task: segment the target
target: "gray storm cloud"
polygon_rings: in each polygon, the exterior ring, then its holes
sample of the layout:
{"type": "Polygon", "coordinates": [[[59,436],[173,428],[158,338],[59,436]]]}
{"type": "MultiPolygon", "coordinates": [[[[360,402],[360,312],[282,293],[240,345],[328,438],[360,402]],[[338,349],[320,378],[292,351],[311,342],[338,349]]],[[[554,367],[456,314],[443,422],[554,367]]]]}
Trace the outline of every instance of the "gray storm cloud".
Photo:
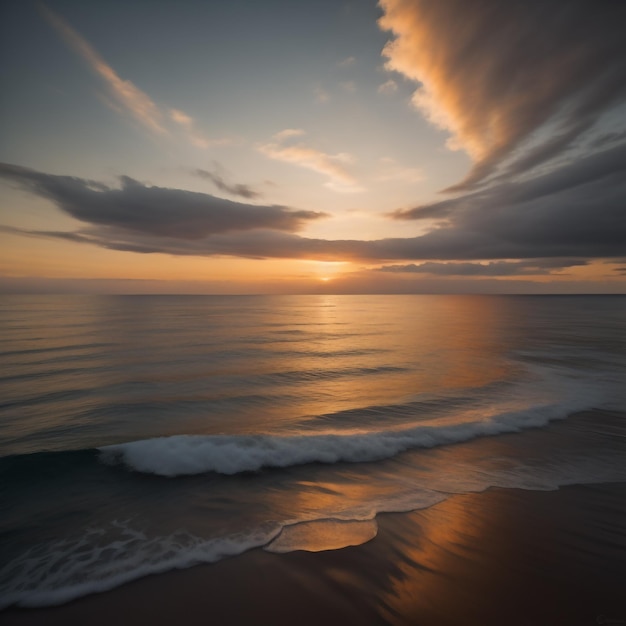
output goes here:
{"type": "Polygon", "coordinates": [[[484,258],[513,258],[582,256],[586,258],[618,257],[622,255],[626,238],[626,145],[619,145],[613,148],[567,164],[549,173],[520,182],[501,184],[453,199],[394,212],[391,216],[397,219],[442,219],[444,224],[421,238],[423,245],[434,246],[441,251],[447,249],[453,258],[481,258],[471,255],[481,249],[484,258]],[[454,249],[464,252],[466,256],[453,255],[454,249]]]}
{"type": "Polygon", "coordinates": [[[281,206],[268,206],[239,203],[206,194],[176,189],[147,186],[127,176],[120,176],[120,188],[110,187],[99,182],[74,177],[52,175],[15,165],[0,164],[0,177],[10,180],[36,195],[49,199],[62,211],[82,222],[133,234],[187,240],[198,240],[213,234],[256,229],[272,229],[291,232],[302,228],[307,221],[318,219],[325,215],[320,212],[291,210],[281,206]]]}
{"type": "Polygon", "coordinates": [[[0,175],[53,202],[65,212],[83,222],[86,226],[74,232],[10,230],[28,236],[60,238],[110,249],[146,253],[204,256],[223,255],[253,258],[282,258],[344,261],[349,260],[371,263],[395,261],[480,261],[543,260],[532,265],[482,267],[475,270],[486,274],[511,271],[511,275],[533,267],[540,273],[549,266],[545,259],[562,259],[553,268],[574,266],[588,259],[623,259],[626,237],[626,145],[620,145],[521,182],[501,184],[449,200],[395,212],[391,216],[396,219],[411,220],[424,218],[439,219],[428,233],[415,237],[389,238],[369,241],[312,239],[294,232],[309,221],[323,217],[321,212],[288,210],[282,207],[248,205],[181,190],[146,186],[123,176],[121,188],[112,188],[95,181],[46,174],[11,165],[0,165],[0,175]]]}

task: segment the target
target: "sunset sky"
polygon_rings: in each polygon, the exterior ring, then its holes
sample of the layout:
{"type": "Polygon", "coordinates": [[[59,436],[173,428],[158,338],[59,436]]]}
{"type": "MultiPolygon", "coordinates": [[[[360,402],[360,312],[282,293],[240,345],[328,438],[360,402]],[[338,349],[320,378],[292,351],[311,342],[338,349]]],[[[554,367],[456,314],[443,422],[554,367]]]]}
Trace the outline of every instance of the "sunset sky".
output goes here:
{"type": "Polygon", "coordinates": [[[626,282],[626,3],[612,0],[510,0],[230,0],[226,2],[179,0],[47,0],[6,0],[0,4],[0,292],[191,293],[625,293],[626,282]]]}

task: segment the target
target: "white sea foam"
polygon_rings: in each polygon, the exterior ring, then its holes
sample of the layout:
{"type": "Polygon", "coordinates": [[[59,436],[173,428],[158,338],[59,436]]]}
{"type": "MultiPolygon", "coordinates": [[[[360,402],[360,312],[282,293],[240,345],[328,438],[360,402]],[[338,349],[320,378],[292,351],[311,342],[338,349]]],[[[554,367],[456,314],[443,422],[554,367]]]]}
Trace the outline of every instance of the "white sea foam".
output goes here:
{"type": "Polygon", "coordinates": [[[0,610],[13,605],[25,607],[55,606],[85,595],[106,591],[138,578],[175,569],[183,569],[202,563],[210,563],[268,544],[282,531],[279,524],[266,524],[248,532],[222,537],[203,539],[182,531],[166,537],[149,537],[124,523],[104,529],[92,529],[76,540],[61,540],[53,543],[36,546],[0,570],[0,587],[3,591],[0,600],[0,610]]]}
{"type": "Polygon", "coordinates": [[[150,536],[126,522],[114,522],[105,528],[89,529],[80,538],[60,540],[35,546],[0,569],[0,610],[14,605],[29,608],[60,605],[83,596],[106,591],[148,575],[189,568],[202,563],[212,563],[262,546],[270,552],[283,553],[298,550],[316,551],[337,549],[365,543],[377,535],[376,515],[380,512],[402,512],[429,507],[446,499],[449,495],[412,485],[400,483],[395,491],[375,501],[355,503],[335,503],[338,507],[300,514],[297,518],[264,522],[239,533],[201,539],[184,530],[167,536],[150,536]]]}
{"type": "Polygon", "coordinates": [[[124,523],[114,523],[111,528],[91,529],[78,539],[58,541],[33,547],[0,570],[0,610],[13,605],[24,607],[55,606],[89,594],[106,591],[145,576],[217,561],[260,547],[270,552],[283,553],[298,550],[316,551],[337,549],[363,544],[377,535],[377,514],[383,512],[401,512],[427,508],[447,499],[451,494],[483,491],[493,486],[539,490],[555,490],[561,485],[626,480],[626,469],[617,454],[610,458],[560,463],[540,468],[519,464],[489,469],[456,463],[448,474],[428,477],[430,489],[418,488],[410,476],[398,477],[393,491],[362,502],[334,502],[337,508],[306,513],[298,518],[276,522],[267,522],[247,531],[221,537],[201,538],[184,531],[163,537],[150,537],[124,523]]]}
{"type": "Polygon", "coordinates": [[[513,410],[505,404],[495,405],[490,409],[474,410],[474,419],[468,420],[466,415],[461,423],[447,422],[415,425],[410,427],[352,433],[338,432],[318,434],[270,435],[179,435],[155,438],[108,446],[100,448],[100,459],[107,464],[121,463],[135,471],[170,477],[214,472],[228,475],[259,470],[263,468],[278,468],[310,463],[371,462],[389,458],[410,449],[426,448],[457,443],[480,437],[520,431],[544,426],[553,420],[562,419],[572,412],[592,406],[590,396],[566,401],[544,403],[513,410]]]}

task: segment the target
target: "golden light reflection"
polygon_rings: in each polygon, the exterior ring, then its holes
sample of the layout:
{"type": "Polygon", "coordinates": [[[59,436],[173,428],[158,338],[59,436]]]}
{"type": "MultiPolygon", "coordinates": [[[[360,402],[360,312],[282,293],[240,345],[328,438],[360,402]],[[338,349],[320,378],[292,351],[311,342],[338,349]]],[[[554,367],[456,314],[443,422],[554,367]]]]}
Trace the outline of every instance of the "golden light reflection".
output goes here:
{"type": "Polygon", "coordinates": [[[304,519],[310,516],[319,521],[303,524],[291,536],[286,535],[284,547],[278,542],[276,551],[335,549],[360,543],[364,545],[344,561],[338,560],[324,574],[336,584],[364,590],[375,609],[386,622],[398,626],[416,623],[442,623],[442,618],[450,619],[449,623],[465,623],[467,608],[484,606],[484,599],[477,597],[477,590],[489,589],[498,583],[504,563],[515,558],[511,551],[517,546],[506,533],[497,537],[493,529],[502,528],[501,522],[507,510],[507,503],[487,494],[456,495],[432,507],[401,514],[382,514],[377,516],[378,534],[370,542],[373,525],[360,522],[341,524],[335,519],[319,522],[342,510],[362,512],[365,517],[368,503],[382,500],[389,495],[389,484],[382,480],[366,481],[357,469],[346,468],[336,481],[302,480],[293,484],[288,492],[281,490],[267,492],[273,509],[288,512],[304,519]],[[368,567],[355,568],[353,558],[368,567]]]}
{"type": "Polygon", "coordinates": [[[328,519],[300,523],[285,527],[280,534],[270,545],[265,547],[266,552],[285,553],[297,550],[303,550],[311,552],[317,552],[340,549],[346,547],[360,545],[369,541],[377,535],[377,524],[375,520],[353,521],[348,521],[328,519]]]}
{"type": "MultiPolygon", "coordinates": [[[[497,349],[501,324],[502,307],[495,312],[486,300],[479,298],[436,298],[425,296],[405,296],[389,299],[383,297],[322,295],[301,300],[289,321],[277,311],[270,311],[256,322],[270,328],[275,324],[293,323],[296,333],[289,340],[290,353],[264,364],[256,373],[270,375],[277,371],[309,371],[309,376],[299,384],[299,399],[292,411],[264,411],[263,419],[269,429],[294,423],[300,425],[307,417],[333,414],[344,410],[401,405],[413,401],[422,393],[435,394],[442,390],[486,385],[502,376],[500,361],[493,358],[493,350],[497,349]],[[457,311],[463,306],[463,316],[457,311]]],[[[356,421],[354,416],[339,416],[340,422],[329,421],[329,430],[340,428],[345,434],[351,429],[376,428],[377,418],[372,413],[366,423],[356,421]]],[[[380,426],[401,426],[416,416],[408,409],[400,412],[386,411],[381,415],[380,426]]],[[[267,342],[264,349],[281,353],[285,350],[284,336],[276,335],[276,342],[267,342]]],[[[290,384],[277,382],[274,387],[274,393],[287,392],[290,384]]],[[[255,411],[257,426],[260,418],[255,411]]]]}
{"type": "Polygon", "coordinates": [[[346,515],[341,511],[351,511],[354,515],[348,515],[345,521],[366,521],[373,519],[375,511],[369,509],[368,503],[381,500],[388,495],[388,486],[382,482],[370,483],[362,481],[362,474],[345,469],[338,480],[334,481],[313,480],[315,481],[302,480],[295,482],[287,492],[281,490],[268,492],[267,496],[273,510],[282,511],[288,511],[299,519],[327,519],[342,520],[346,515]],[[360,520],[354,519],[356,510],[360,511],[360,520]]]}

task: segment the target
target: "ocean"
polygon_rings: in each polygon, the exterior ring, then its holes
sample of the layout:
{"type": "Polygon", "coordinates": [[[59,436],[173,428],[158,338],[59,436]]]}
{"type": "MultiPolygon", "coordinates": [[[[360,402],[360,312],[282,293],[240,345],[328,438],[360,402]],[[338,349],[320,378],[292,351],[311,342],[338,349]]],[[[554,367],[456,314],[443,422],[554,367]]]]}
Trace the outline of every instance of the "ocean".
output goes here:
{"type": "Polygon", "coordinates": [[[277,553],[337,549],[366,542],[376,535],[378,514],[426,509],[457,494],[482,492],[494,486],[547,492],[568,485],[626,481],[626,296],[333,296],[5,296],[0,299],[0,606],[40,607],[57,605],[149,575],[229,558],[256,547],[277,553]]]}

